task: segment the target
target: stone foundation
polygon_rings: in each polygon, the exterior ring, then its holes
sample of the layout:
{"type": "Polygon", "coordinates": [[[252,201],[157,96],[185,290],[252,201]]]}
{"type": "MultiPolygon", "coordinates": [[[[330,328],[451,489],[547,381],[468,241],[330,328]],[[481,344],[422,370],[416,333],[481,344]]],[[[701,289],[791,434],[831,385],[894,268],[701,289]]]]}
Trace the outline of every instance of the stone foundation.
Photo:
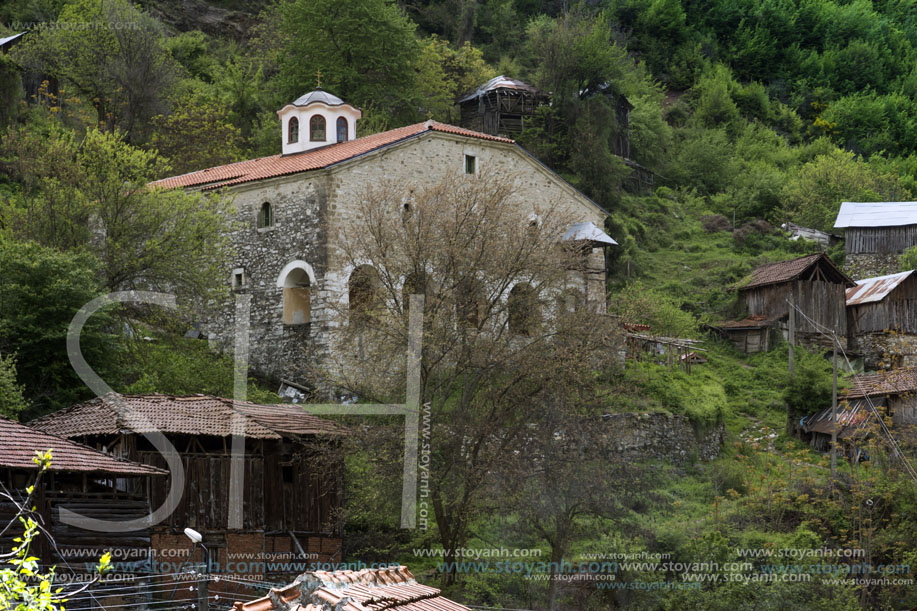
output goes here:
{"type": "Polygon", "coordinates": [[[896,273],[900,271],[898,265],[898,254],[890,253],[864,253],[856,254],[848,253],[845,258],[844,271],[852,278],[856,280],[873,277],[896,273]]]}
{"type": "Polygon", "coordinates": [[[864,365],[866,370],[886,370],[904,367],[917,367],[917,335],[889,331],[885,332],[864,334],[852,338],[852,347],[854,351],[864,356],[864,365]]]}
{"type": "Polygon", "coordinates": [[[721,423],[706,430],[699,430],[691,420],[684,416],[661,413],[638,413],[607,414],[600,433],[599,446],[605,455],[618,459],[624,458],[637,460],[651,458],[661,459],[679,463],[685,463],[695,459],[711,460],[717,457],[725,435],[725,428],[721,423]]]}

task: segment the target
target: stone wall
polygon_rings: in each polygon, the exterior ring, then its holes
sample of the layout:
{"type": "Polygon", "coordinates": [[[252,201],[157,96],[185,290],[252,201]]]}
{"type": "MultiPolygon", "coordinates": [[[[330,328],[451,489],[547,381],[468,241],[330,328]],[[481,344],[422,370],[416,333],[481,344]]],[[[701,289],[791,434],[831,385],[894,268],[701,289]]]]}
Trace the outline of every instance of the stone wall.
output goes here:
{"type": "MultiPolygon", "coordinates": [[[[601,228],[605,217],[598,207],[516,146],[431,132],[326,169],[239,185],[227,191],[237,209],[236,228],[231,235],[236,257],[225,275],[228,290],[232,285],[235,270],[244,270],[245,286],[227,292],[215,317],[206,324],[206,333],[216,347],[231,352],[234,338],[236,295],[251,295],[249,364],[255,372],[300,383],[310,382],[309,369],[332,349],[330,331],[339,322],[337,312],[347,310],[349,276],[353,270],[339,243],[346,228],[361,220],[357,204],[367,191],[385,179],[404,185],[406,195],[412,187],[442,180],[449,173],[465,172],[465,155],[475,155],[477,172],[499,172],[513,180],[516,190],[511,204],[517,207],[523,223],[549,203],[557,201],[573,222],[591,221],[601,228]],[[311,321],[306,325],[283,324],[283,290],[276,285],[282,272],[290,261],[307,262],[314,274],[311,291],[311,321]],[[256,222],[263,203],[271,203],[274,219],[273,227],[259,229],[256,222]]],[[[604,306],[604,273],[590,273],[572,279],[598,309],[604,306]]],[[[595,248],[589,259],[589,267],[604,270],[603,250],[595,248]]]]}
{"type": "Polygon", "coordinates": [[[865,333],[851,338],[853,351],[864,356],[864,365],[866,370],[885,370],[903,367],[917,367],[917,335],[889,331],[877,333],[865,333]]]}
{"type": "Polygon", "coordinates": [[[618,459],[622,458],[635,460],[651,458],[661,459],[679,463],[689,462],[694,459],[711,460],[718,456],[725,434],[725,428],[721,423],[706,430],[698,430],[692,421],[685,416],[662,413],[622,413],[607,415],[599,433],[599,447],[601,452],[610,458],[618,459]]]}
{"type": "Polygon", "coordinates": [[[900,271],[898,267],[898,254],[880,253],[866,253],[856,254],[848,253],[845,258],[844,271],[852,278],[857,280],[896,273],[900,271]]]}

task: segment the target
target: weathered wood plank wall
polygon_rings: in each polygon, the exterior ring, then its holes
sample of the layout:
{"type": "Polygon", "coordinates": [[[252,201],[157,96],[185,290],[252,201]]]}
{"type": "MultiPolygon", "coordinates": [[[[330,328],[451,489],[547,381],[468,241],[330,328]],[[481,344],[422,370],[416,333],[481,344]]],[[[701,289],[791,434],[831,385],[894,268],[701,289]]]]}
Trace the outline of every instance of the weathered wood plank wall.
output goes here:
{"type": "Polygon", "coordinates": [[[896,253],[901,252],[912,246],[917,245],[917,225],[869,228],[847,228],[845,232],[845,251],[849,254],[882,253],[896,253]]]}

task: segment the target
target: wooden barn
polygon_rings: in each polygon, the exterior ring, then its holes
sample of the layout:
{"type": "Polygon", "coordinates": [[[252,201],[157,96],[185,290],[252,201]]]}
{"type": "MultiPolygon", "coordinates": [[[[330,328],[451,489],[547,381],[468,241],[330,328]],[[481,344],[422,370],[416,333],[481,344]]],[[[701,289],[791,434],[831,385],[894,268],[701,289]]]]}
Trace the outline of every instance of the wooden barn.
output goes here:
{"type": "MultiPolygon", "coordinates": [[[[913,443],[913,435],[910,430],[917,422],[917,368],[912,367],[886,372],[853,376],[851,387],[840,392],[836,417],[837,423],[837,437],[844,445],[847,455],[854,459],[857,455],[856,444],[871,434],[871,424],[877,425],[876,414],[889,417],[894,427],[900,427],[896,434],[898,438],[913,443]]],[[[831,434],[835,426],[831,406],[828,406],[802,420],[801,429],[815,448],[824,451],[830,449],[831,434]]]]}
{"type": "MultiPolygon", "coordinates": [[[[122,399],[126,408],[121,414],[112,402],[96,399],[68,408],[29,423],[37,429],[74,439],[150,466],[167,469],[166,459],[151,444],[144,433],[161,431],[179,453],[184,467],[184,494],[164,522],[151,526],[153,554],[170,559],[190,551],[193,544],[182,532],[189,527],[202,533],[216,571],[260,576],[269,581],[304,571],[303,563],[341,561],[341,537],[336,522],[341,503],[341,466],[337,457],[329,459],[327,450],[345,432],[335,424],[305,413],[301,408],[288,404],[262,405],[209,396],[124,395],[122,399]],[[242,507],[229,502],[232,431],[243,434],[245,442],[243,493],[242,507]],[[271,566],[264,561],[278,558],[298,561],[289,567],[271,566]]],[[[150,484],[149,499],[154,508],[163,504],[169,494],[170,478],[161,478],[150,484]]]]}
{"type": "Polygon", "coordinates": [[[460,126],[472,130],[496,136],[512,137],[521,133],[526,126],[526,122],[534,115],[538,106],[548,103],[550,97],[527,83],[501,75],[490,80],[457,101],[460,108],[460,126]]]}
{"type": "Polygon", "coordinates": [[[848,340],[852,349],[863,356],[867,369],[887,369],[917,366],[917,274],[912,270],[900,273],[858,280],[856,286],[848,289],[846,295],[848,327],[848,340]]]}
{"type": "Polygon", "coordinates": [[[855,277],[870,277],[883,275],[899,271],[897,260],[898,256],[907,249],[917,244],[917,202],[842,202],[834,227],[838,229],[843,229],[845,234],[845,270],[855,277]]]}
{"type": "Polygon", "coordinates": [[[789,330],[790,303],[795,305],[795,330],[797,343],[814,347],[831,348],[832,341],[822,333],[826,329],[836,334],[842,346],[846,345],[847,329],[845,299],[846,289],[855,283],[835,265],[825,253],[818,253],[792,260],[764,265],[755,269],[746,281],[737,286],[740,302],[746,314],[742,319],[719,324],[715,327],[733,342],[739,350],[749,353],[769,350],[780,337],[787,337],[789,330]]]}
{"type": "MultiPolygon", "coordinates": [[[[25,503],[27,496],[26,487],[33,484],[39,467],[34,461],[37,452],[52,451],[51,464],[35,488],[30,502],[47,532],[34,541],[30,553],[38,557],[44,567],[56,566],[61,580],[77,578],[86,573],[86,566],[96,565],[104,550],[118,550],[112,557],[133,560],[130,564],[121,563],[114,568],[113,578],[119,582],[117,599],[135,602],[145,588],[146,577],[140,567],[148,559],[151,542],[151,530],[143,529],[127,533],[90,530],[61,520],[61,511],[70,511],[84,517],[114,521],[142,518],[150,513],[149,480],[161,482],[168,478],[163,470],[110,456],[91,448],[0,417],[0,488],[14,500],[0,496],[0,546],[6,551],[13,547],[13,538],[23,535],[19,523],[6,528],[18,513],[17,504],[25,503]]],[[[119,608],[118,602],[105,595],[109,588],[96,588],[96,602],[110,608],[119,608]]],[[[85,595],[68,602],[67,607],[74,609],[86,608],[93,599],[85,595]]]]}

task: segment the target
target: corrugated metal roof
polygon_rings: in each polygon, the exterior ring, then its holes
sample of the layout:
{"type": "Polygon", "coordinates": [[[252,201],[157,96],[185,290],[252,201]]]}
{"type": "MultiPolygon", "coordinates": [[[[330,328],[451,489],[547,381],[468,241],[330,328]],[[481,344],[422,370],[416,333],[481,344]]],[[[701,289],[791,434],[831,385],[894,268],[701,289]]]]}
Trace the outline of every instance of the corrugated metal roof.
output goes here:
{"type": "Polygon", "coordinates": [[[96,435],[112,435],[127,431],[135,433],[161,432],[171,434],[204,435],[226,437],[234,434],[233,424],[240,420],[233,417],[241,414],[245,437],[260,439],[279,439],[292,435],[343,434],[344,430],[332,422],[307,413],[301,407],[286,404],[262,405],[205,395],[179,396],[153,395],[122,395],[121,399],[129,411],[123,415],[119,414],[114,404],[98,398],[69,407],[34,421],[29,425],[47,432],[69,438],[96,435]]]}
{"type": "Polygon", "coordinates": [[[0,419],[0,467],[17,469],[36,470],[37,466],[32,459],[36,456],[35,451],[52,450],[51,471],[114,474],[121,475],[162,475],[167,473],[160,469],[113,457],[78,443],[4,418],[0,419]]]}
{"type": "Polygon", "coordinates": [[[567,231],[563,237],[563,241],[576,241],[580,240],[603,243],[613,245],[619,244],[599,228],[593,222],[583,222],[572,225],[567,231]]]}
{"type": "Polygon", "coordinates": [[[857,286],[847,289],[846,294],[846,306],[852,306],[881,301],[907,278],[912,274],[914,270],[910,270],[904,272],[888,275],[864,279],[856,281],[857,286]]]}
{"type": "Polygon", "coordinates": [[[490,91],[498,89],[506,89],[517,90],[535,95],[543,95],[540,91],[533,86],[519,80],[501,75],[488,81],[470,93],[462,97],[458,102],[460,104],[477,98],[485,94],[490,91]]]}
{"type": "Polygon", "coordinates": [[[838,228],[857,227],[885,227],[917,224],[917,202],[842,202],[834,227],[838,228]]]}
{"type": "MultiPolygon", "coordinates": [[[[866,399],[854,399],[852,400],[839,402],[837,412],[837,434],[839,438],[848,438],[856,436],[867,424],[871,414],[871,410],[866,399]]],[[[803,426],[806,432],[815,432],[830,435],[834,429],[834,421],[832,417],[832,410],[830,406],[804,419],[803,426]]],[[[884,401],[880,399],[875,399],[871,401],[874,406],[884,405],[884,401]]]]}
{"type": "Polygon", "coordinates": [[[737,286],[738,290],[743,290],[771,284],[795,280],[814,265],[820,261],[826,264],[836,275],[836,279],[849,286],[853,286],[854,282],[840,270],[837,267],[825,253],[818,253],[791,260],[763,265],[754,269],[747,283],[737,286]]]}
{"type": "Polygon", "coordinates": [[[336,96],[319,88],[303,95],[296,99],[292,104],[299,107],[308,105],[316,102],[325,104],[329,106],[338,106],[343,105],[346,103],[336,96]]]}
{"type": "Polygon", "coordinates": [[[468,607],[442,597],[439,589],[417,583],[411,572],[404,566],[382,569],[344,570],[331,572],[321,571],[306,573],[298,577],[295,582],[283,588],[273,590],[270,595],[245,603],[235,602],[234,609],[238,611],[270,611],[281,608],[291,611],[321,611],[332,608],[342,611],[375,611],[385,609],[396,611],[471,611],[468,607]]]}
{"type": "Polygon", "coordinates": [[[331,166],[392,145],[427,132],[439,132],[503,143],[514,144],[513,140],[482,133],[430,120],[426,122],[412,125],[299,153],[287,155],[276,155],[233,163],[192,172],[151,182],[149,186],[163,188],[182,188],[197,187],[208,190],[270,178],[327,168],[331,166]]]}

